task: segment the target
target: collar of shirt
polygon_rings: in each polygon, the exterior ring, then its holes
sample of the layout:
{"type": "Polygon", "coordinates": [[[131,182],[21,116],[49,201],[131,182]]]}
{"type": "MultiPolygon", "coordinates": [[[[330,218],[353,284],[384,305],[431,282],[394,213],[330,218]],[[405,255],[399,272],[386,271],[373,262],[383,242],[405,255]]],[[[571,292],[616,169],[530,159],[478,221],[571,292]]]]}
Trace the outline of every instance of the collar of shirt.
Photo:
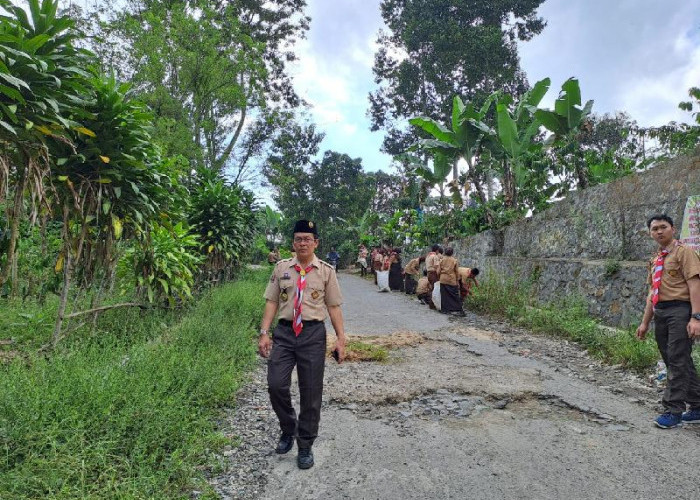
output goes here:
{"type": "MultiPolygon", "coordinates": [[[[316,268],[320,268],[320,265],[318,257],[314,254],[313,258],[310,263],[310,265],[316,268]]],[[[297,257],[293,257],[295,258],[292,258],[289,264],[289,268],[293,268],[296,265],[300,265],[300,264],[297,257]]]]}
{"type": "Polygon", "coordinates": [[[660,248],[660,251],[665,250],[666,250],[670,253],[677,247],[679,243],[678,240],[674,239],[666,248],[660,248]]]}

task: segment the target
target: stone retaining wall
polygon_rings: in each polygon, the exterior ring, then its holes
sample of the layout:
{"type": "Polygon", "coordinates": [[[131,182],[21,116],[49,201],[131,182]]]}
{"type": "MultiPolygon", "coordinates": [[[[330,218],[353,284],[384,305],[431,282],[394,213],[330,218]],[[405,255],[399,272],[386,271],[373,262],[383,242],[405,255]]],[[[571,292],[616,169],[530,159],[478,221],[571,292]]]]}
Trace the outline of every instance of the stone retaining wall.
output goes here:
{"type": "Polygon", "coordinates": [[[691,157],[681,157],[643,172],[609,183],[571,194],[545,211],[498,231],[489,231],[451,243],[461,264],[481,269],[483,277],[493,276],[532,280],[539,298],[544,301],[552,301],[567,295],[579,295],[588,302],[590,312],[610,325],[625,327],[640,321],[647,291],[646,266],[655,249],[646,227],[646,218],[655,213],[667,213],[672,217],[679,233],[687,196],[700,194],[700,149],[691,157]]]}

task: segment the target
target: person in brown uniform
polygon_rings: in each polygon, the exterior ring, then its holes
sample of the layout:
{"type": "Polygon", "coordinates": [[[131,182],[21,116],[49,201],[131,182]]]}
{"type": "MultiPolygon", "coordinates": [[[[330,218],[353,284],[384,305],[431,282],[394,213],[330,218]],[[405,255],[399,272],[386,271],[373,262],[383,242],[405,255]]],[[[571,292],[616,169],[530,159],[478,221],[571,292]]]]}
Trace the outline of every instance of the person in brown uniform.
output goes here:
{"type": "Polygon", "coordinates": [[[478,282],[476,278],[480,272],[478,268],[459,267],[458,272],[459,277],[459,281],[460,297],[462,301],[470,294],[471,288],[473,285],[478,287],[478,282]]]}
{"type": "Polygon", "coordinates": [[[427,277],[427,270],[423,270],[423,276],[418,281],[416,288],[416,295],[420,302],[424,304],[428,304],[430,299],[430,285],[429,281],[427,277]]]}
{"type": "Polygon", "coordinates": [[[449,314],[465,315],[462,306],[458,285],[459,275],[458,271],[459,267],[459,263],[454,256],[454,251],[452,247],[447,247],[444,251],[444,256],[438,265],[439,280],[440,284],[441,308],[441,312],[449,314]]]}
{"type": "Polygon", "coordinates": [[[440,258],[438,251],[440,248],[438,244],[434,244],[426,257],[425,264],[428,280],[430,284],[430,297],[428,303],[431,309],[436,309],[436,308],[432,300],[432,292],[435,285],[439,280],[439,277],[437,273],[437,268],[440,262],[440,258]]]}
{"type": "Polygon", "coordinates": [[[692,350],[694,339],[700,338],[700,259],[694,251],[675,240],[673,221],[668,215],[653,215],[647,222],[651,237],[659,244],[659,252],[650,262],[648,281],[650,288],[642,321],[636,332],[638,339],[644,339],[649,328],[650,321],[654,318],[656,343],[668,370],[668,381],[662,400],[666,412],[656,418],[655,423],[659,428],[673,428],[685,423],[700,423],[700,382],[692,358],[692,350]]]}
{"type": "Polygon", "coordinates": [[[326,348],[326,332],[324,320],[329,316],[337,337],[336,347],[338,363],[345,359],[345,335],[341,307],[342,297],[334,267],[316,258],[315,251],[319,243],[316,225],[312,221],[298,220],[293,229],[293,246],[296,252],[296,258],[282,260],[275,266],[264,294],[266,302],[260,329],[259,352],[264,358],[268,358],[268,390],[272,406],[280,422],[281,436],[275,452],[284,454],[291,450],[295,436],[299,448],[297,462],[299,469],[309,469],[314,463],[311,448],[318,433],[322,395],[326,348]],[[291,376],[295,364],[297,368],[300,398],[300,411],[298,417],[292,404],[290,392],[291,376]],[[271,339],[268,332],[274,318],[279,311],[279,318],[271,339]]]}
{"type": "Polygon", "coordinates": [[[405,293],[410,295],[416,293],[416,287],[417,281],[420,275],[420,264],[424,262],[426,257],[425,256],[421,256],[410,260],[404,269],[404,285],[405,293]]]}

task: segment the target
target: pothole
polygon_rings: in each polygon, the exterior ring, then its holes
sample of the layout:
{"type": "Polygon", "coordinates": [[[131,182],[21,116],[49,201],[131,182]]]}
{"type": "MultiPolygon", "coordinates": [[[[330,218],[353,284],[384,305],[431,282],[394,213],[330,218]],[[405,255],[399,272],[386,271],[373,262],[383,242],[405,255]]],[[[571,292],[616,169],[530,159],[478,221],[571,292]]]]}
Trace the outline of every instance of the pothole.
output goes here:
{"type": "Polygon", "coordinates": [[[386,401],[378,404],[360,403],[336,403],[337,408],[351,411],[361,418],[376,420],[382,420],[389,425],[394,425],[403,429],[403,433],[411,433],[406,428],[406,424],[413,420],[436,421],[459,419],[474,419],[487,412],[508,412],[513,418],[534,420],[543,418],[576,423],[603,426],[609,430],[620,431],[630,430],[632,425],[593,408],[577,406],[554,395],[546,395],[535,393],[524,393],[511,395],[469,394],[458,393],[445,389],[439,389],[433,392],[422,393],[404,401],[386,401]]]}

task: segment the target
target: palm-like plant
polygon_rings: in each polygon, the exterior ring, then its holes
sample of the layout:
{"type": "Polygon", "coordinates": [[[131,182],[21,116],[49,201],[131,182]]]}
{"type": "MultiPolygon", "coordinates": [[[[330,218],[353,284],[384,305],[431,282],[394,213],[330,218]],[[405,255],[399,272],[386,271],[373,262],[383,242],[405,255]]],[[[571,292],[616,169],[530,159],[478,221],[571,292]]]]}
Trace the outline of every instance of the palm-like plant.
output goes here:
{"type": "Polygon", "coordinates": [[[589,186],[589,177],[579,135],[592,125],[589,120],[594,100],[589,100],[583,108],[580,107],[582,103],[579,83],[577,79],[571,77],[562,85],[560,93],[556,101],[554,110],[537,110],[535,114],[538,121],[554,134],[547,140],[557,145],[562,165],[574,175],[579,188],[584,189],[589,186]]]}
{"type": "Polygon", "coordinates": [[[0,0],[0,7],[11,15],[0,15],[0,142],[3,146],[0,164],[0,195],[6,195],[10,187],[15,193],[9,216],[10,233],[6,265],[0,277],[0,282],[6,281],[14,265],[19,222],[23,215],[26,193],[32,203],[32,220],[36,217],[38,206],[46,200],[49,168],[48,147],[58,143],[71,145],[71,132],[83,130],[77,120],[90,115],[83,110],[86,74],[81,69],[90,63],[90,55],[72,46],[75,35],[70,29],[73,23],[67,18],[57,16],[58,2],[53,0],[29,0],[29,13],[7,0],[0,0]]]}
{"type": "Polygon", "coordinates": [[[255,226],[252,202],[252,195],[241,188],[227,185],[223,180],[215,174],[208,173],[206,178],[192,192],[189,220],[194,232],[199,236],[202,253],[205,257],[205,271],[208,279],[223,280],[228,279],[233,269],[242,259],[247,249],[255,226]]]}

